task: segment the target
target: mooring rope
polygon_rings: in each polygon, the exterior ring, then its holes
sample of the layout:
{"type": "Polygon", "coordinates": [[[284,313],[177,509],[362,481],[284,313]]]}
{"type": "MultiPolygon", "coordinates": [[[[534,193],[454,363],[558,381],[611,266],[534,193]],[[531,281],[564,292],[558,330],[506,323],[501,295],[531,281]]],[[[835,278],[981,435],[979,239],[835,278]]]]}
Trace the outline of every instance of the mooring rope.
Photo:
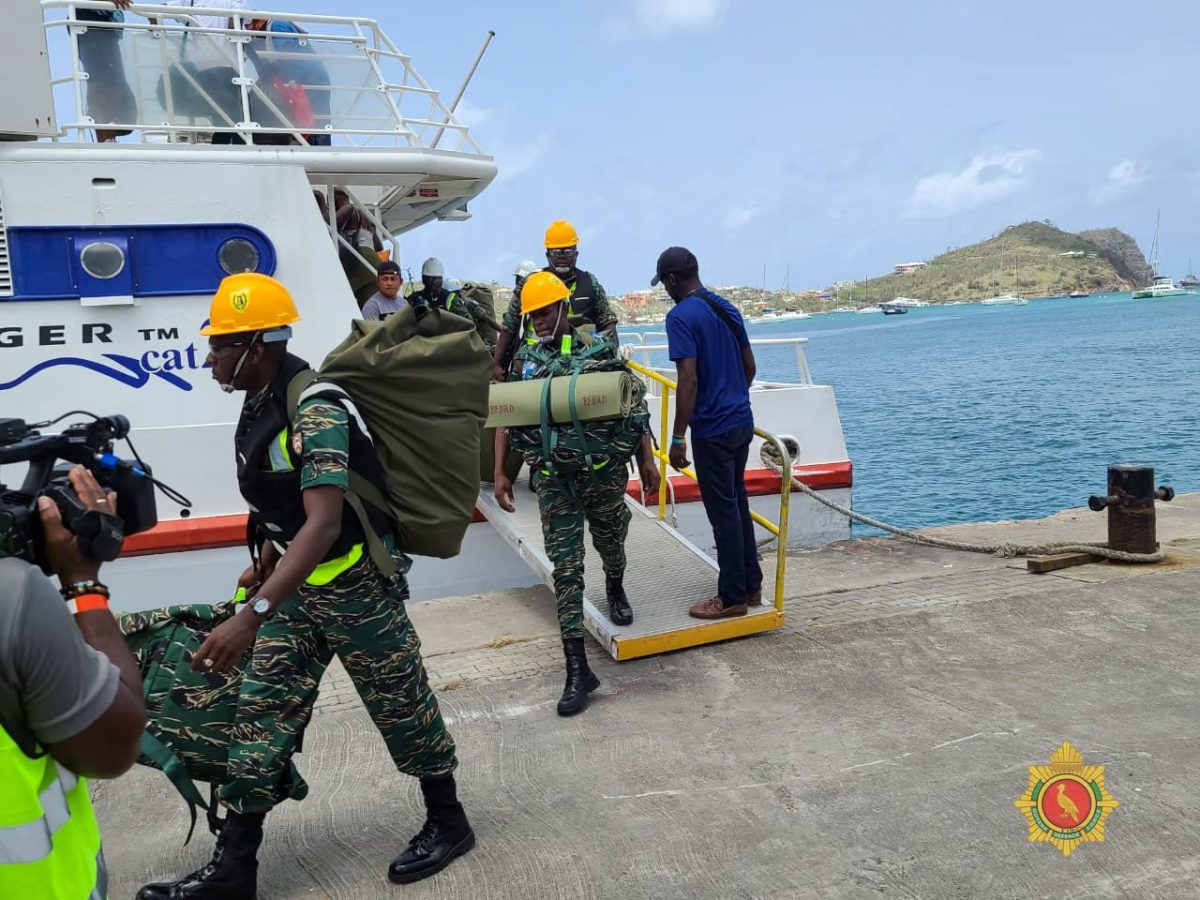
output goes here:
{"type": "MultiPolygon", "coordinates": [[[[1152,553],[1135,553],[1111,549],[1108,545],[1074,542],[1056,542],[1029,545],[1009,543],[991,544],[979,544],[940,538],[900,528],[852,510],[825,497],[793,476],[791,490],[803,492],[827,507],[851,519],[919,544],[965,552],[985,553],[1002,558],[1011,558],[1068,553],[1085,553],[1120,562],[1139,563],[1161,562],[1165,557],[1165,551],[1160,549],[1152,553]]],[[[782,466],[764,454],[764,462],[782,476],[782,466]]]]}

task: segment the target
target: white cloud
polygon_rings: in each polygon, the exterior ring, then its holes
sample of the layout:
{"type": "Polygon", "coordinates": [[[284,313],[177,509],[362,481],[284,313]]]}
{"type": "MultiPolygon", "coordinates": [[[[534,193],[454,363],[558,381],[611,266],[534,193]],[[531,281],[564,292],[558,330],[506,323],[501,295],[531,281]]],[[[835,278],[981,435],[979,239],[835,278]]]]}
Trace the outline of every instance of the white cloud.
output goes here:
{"type": "Polygon", "coordinates": [[[947,217],[1000,200],[1011,195],[1028,184],[1028,169],[1040,156],[1040,151],[1033,149],[1015,151],[1000,151],[976,155],[961,171],[940,173],[919,179],[909,197],[908,214],[913,217],[928,218],[947,217]]]}
{"type": "Polygon", "coordinates": [[[609,31],[614,37],[628,38],[656,34],[678,29],[697,31],[713,26],[728,7],[731,0],[625,0],[625,9],[617,14],[609,23],[609,31]]]}
{"type": "Polygon", "coordinates": [[[531,170],[544,156],[551,142],[550,132],[540,132],[530,140],[511,145],[498,142],[486,151],[493,155],[499,167],[496,183],[509,180],[531,170]]]}
{"type": "Polygon", "coordinates": [[[1107,203],[1116,200],[1148,181],[1149,175],[1146,165],[1136,160],[1126,158],[1120,161],[1109,170],[1105,182],[1091,189],[1089,195],[1096,203],[1107,203]]]}
{"type": "Polygon", "coordinates": [[[485,126],[495,118],[495,111],[490,108],[476,105],[464,97],[459,103],[454,113],[455,119],[474,130],[485,126]]]}
{"type": "Polygon", "coordinates": [[[758,216],[759,211],[757,205],[752,203],[747,205],[731,207],[727,212],[724,221],[724,226],[729,229],[734,229],[742,227],[748,224],[758,216]]]}

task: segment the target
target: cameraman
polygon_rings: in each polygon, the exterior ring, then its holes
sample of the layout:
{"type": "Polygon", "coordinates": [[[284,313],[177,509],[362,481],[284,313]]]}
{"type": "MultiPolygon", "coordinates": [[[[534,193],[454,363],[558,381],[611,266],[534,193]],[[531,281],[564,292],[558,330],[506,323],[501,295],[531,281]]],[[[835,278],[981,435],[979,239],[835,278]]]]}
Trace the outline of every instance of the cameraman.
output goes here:
{"type": "MultiPolygon", "coordinates": [[[[82,555],[74,535],[63,526],[57,505],[41,497],[38,509],[44,532],[46,555],[64,590],[60,593],[38,568],[14,557],[0,558],[0,786],[0,898],[36,897],[48,900],[84,900],[107,897],[107,876],[100,845],[100,834],[83,777],[116,778],[135,763],[145,720],[140,674],[107,607],[107,589],[96,580],[100,564],[82,555]]],[[[78,465],[70,472],[69,483],[89,510],[115,514],[116,495],[104,492],[88,469],[78,465]]]]}

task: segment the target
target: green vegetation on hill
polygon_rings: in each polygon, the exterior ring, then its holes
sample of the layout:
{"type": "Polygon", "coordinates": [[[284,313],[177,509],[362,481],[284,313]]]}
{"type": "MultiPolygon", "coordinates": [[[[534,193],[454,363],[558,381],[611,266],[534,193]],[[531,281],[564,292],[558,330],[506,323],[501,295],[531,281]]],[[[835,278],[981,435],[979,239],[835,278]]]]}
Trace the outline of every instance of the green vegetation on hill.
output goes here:
{"type": "Polygon", "coordinates": [[[987,241],[950,251],[929,261],[925,267],[910,274],[891,274],[861,282],[840,293],[843,299],[855,304],[884,301],[903,296],[935,301],[980,299],[1002,293],[1019,293],[1024,296],[1055,296],[1077,290],[1092,292],[1125,290],[1146,281],[1149,268],[1132,238],[1113,228],[1073,235],[1045,222],[1028,222],[1010,227],[987,241]]]}

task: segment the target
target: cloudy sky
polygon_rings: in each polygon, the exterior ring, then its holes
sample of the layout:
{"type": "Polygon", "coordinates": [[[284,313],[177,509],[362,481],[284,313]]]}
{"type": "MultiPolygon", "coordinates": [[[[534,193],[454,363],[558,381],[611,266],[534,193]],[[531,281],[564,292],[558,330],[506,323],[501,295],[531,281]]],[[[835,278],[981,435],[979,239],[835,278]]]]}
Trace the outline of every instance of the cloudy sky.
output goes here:
{"type": "MultiPolygon", "coordinates": [[[[924,258],[989,236],[1011,222],[1047,218],[1069,230],[1115,225],[1133,234],[1148,252],[1157,210],[1162,209],[1162,271],[1182,277],[1192,256],[1200,266],[1200,156],[1197,152],[1196,55],[1200,50],[1200,5],[1191,0],[950,2],[877,0],[612,0],[602,3],[358,0],[336,10],[375,16],[433,86],[452,96],[489,27],[498,33],[460,110],[481,145],[498,159],[500,179],[473,204],[470,222],[424,227],[403,239],[406,266],[435,253],[461,278],[504,277],[520,257],[540,258],[542,231],[552,218],[570,218],[582,232],[581,265],[595,272],[612,294],[644,286],[662,247],[681,242],[697,252],[707,282],[760,284],[765,263],[769,288],[782,285],[788,265],[793,289],[884,272],[895,262],[924,258]]],[[[281,8],[330,12],[328,0],[281,0],[281,8]]]]}

